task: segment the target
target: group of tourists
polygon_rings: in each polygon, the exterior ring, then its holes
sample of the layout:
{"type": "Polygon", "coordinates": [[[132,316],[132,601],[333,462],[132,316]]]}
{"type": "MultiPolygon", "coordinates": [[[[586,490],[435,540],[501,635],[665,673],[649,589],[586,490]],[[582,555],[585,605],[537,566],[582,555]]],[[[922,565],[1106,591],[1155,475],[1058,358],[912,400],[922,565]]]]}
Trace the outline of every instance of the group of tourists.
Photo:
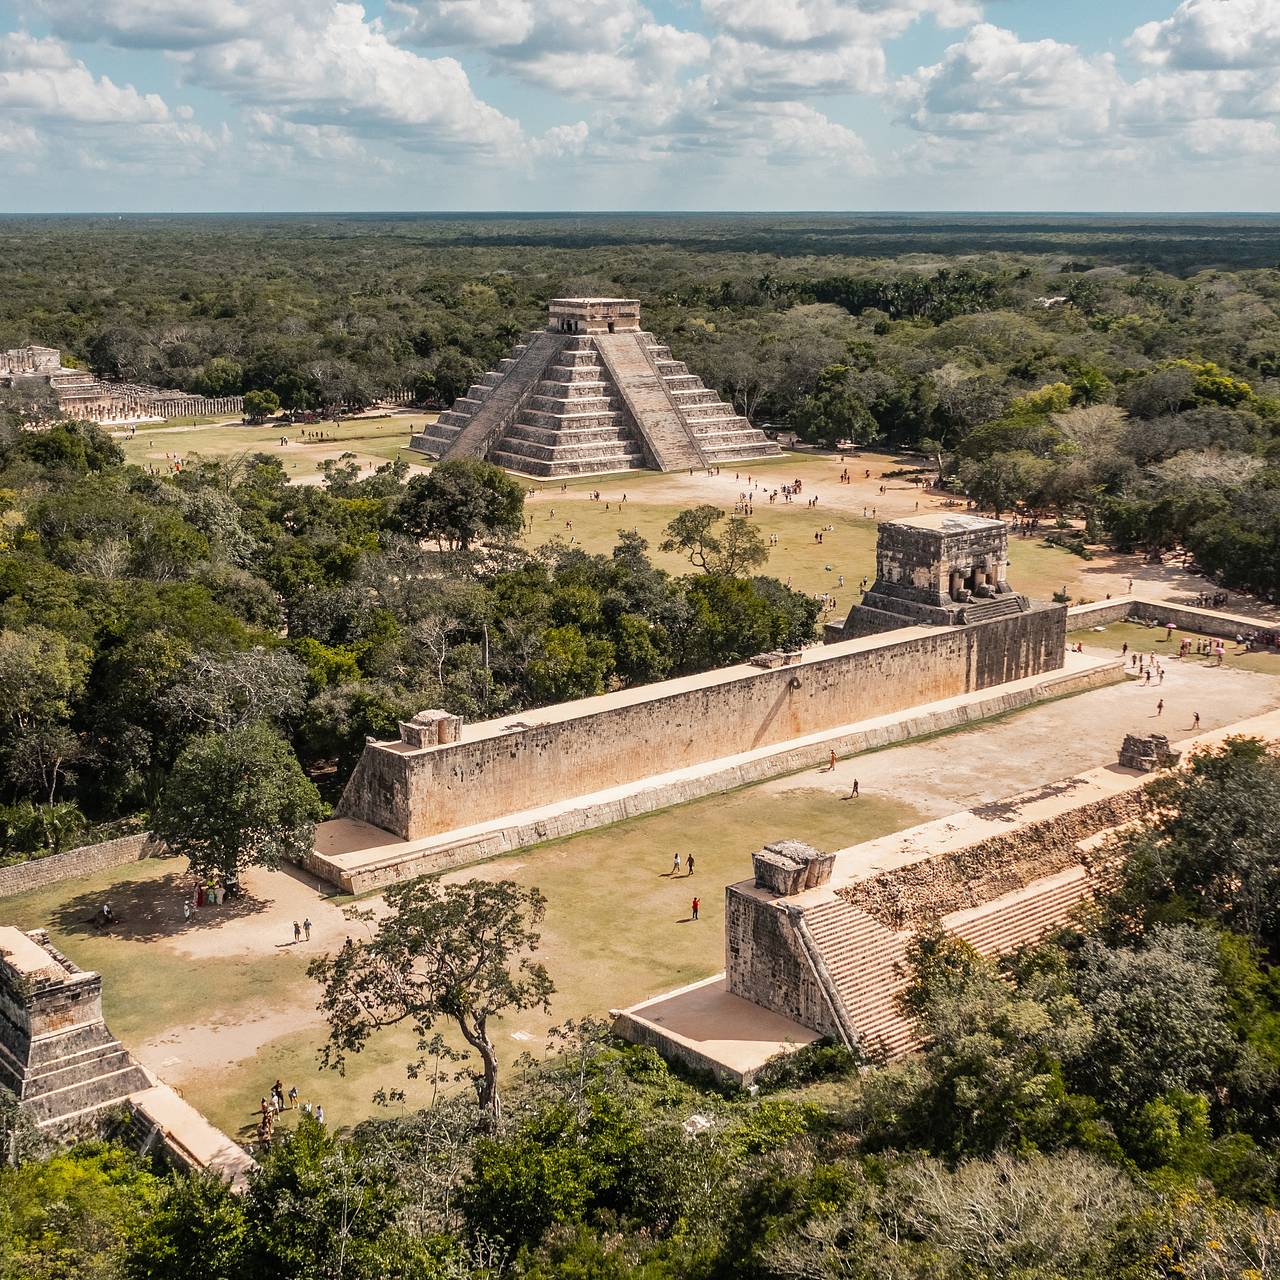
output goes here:
{"type": "MultiPolygon", "coordinates": [[[[676,852],[673,857],[672,869],[669,874],[671,879],[692,876],[695,868],[695,858],[692,853],[688,854],[683,863],[680,853],[676,852]]],[[[691,908],[691,919],[697,921],[700,917],[700,898],[696,896],[692,899],[691,908]]]]}
{"type": "Polygon", "coordinates": [[[299,1102],[299,1092],[296,1086],[291,1086],[286,1096],[282,1080],[277,1078],[267,1095],[263,1095],[260,1101],[257,1141],[260,1150],[264,1150],[270,1147],[273,1138],[276,1121],[285,1110],[298,1109],[302,1114],[312,1116],[321,1126],[326,1122],[323,1106],[318,1104],[313,1108],[309,1101],[299,1102]]]}
{"type": "Polygon", "coordinates": [[[184,920],[190,920],[193,910],[197,910],[210,906],[221,906],[228,896],[233,896],[232,891],[224,884],[210,881],[196,883],[191,893],[183,897],[183,912],[184,920]]]}

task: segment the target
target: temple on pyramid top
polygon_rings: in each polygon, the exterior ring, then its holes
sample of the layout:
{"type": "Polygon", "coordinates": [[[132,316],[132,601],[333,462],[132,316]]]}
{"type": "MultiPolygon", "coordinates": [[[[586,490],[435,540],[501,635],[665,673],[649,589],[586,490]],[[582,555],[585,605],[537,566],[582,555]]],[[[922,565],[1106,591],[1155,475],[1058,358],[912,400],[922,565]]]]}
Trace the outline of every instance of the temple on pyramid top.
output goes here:
{"type": "Polygon", "coordinates": [[[549,302],[547,329],[526,335],[503,361],[411,441],[411,448],[435,458],[482,457],[512,471],[542,478],[647,468],[668,471],[738,463],[780,453],[779,447],[726,404],[664,346],[640,327],[640,304],[636,299],[562,298],[549,302]]]}

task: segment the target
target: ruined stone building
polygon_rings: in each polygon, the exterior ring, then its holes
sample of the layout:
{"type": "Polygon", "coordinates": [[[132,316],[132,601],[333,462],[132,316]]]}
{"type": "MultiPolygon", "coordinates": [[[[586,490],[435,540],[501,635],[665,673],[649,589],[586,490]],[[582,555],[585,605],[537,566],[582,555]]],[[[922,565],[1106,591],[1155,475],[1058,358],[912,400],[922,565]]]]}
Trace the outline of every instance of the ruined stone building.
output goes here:
{"type": "Polygon", "coordinates": [[[179,391],[136,384],[103,382],[89,371],[62,366],[60,349],[38,346],[30,346],[0,352],[0,386],[13,387],[44,385],[56,396],[60,412],[69,418],[99,422],[157,420],[173,417],[243,412],[243,398],[239,396],[209,398],[179,391]]]}
{"type": "Polygon", "coordinates": [[[482,457],[515,472],[542,478],[649,468],[664,471],[735,464],[780,453],[779,447],[718,397],[640,325],[640,304],[634,299],[553,299],[546,329],[526,336],[508,356],[411,441],[411,447],[434,458],[482,457]]]}
{"type": "MultiPolygon", "coordinates": [[[[887,603],[918,610],[918,618],[875,611],[886,624],[828,632],[828,644],[786,654],[766,654],[736,666],[630,688],[469,725],[441,711],[424,711],[400,726],[396,740],[368,740],[331,821],[320,827],[310,870],[352,892],[498,852],[590,824],[593,814],[612,813],[618,787],[643,788],[671,803],[779,772],[868,740],[866,724],[874,719],[994,690],[1003,710],[1023,699],[1122,677],[1106,663],[1065,666],[1066,606],[1033,603],[1011,590],[1005,578],[1004,525],[962,517],[957,531],[897,520],[880,526],[882,572],[907,585],[887,603]],[[963,567],[962,599],[949,607],[917,601],[940,598],[935,579],[950,583],[963,567]]],[[[943,716],[969,715],[968,701],[943,708],[943,716]]],[[[587,323],[569,311],[557,322],[587,323]]],[[[640,801],[634,790],[626,799],[631,813],[640,801]]]]}
{"type": "Polygon", "coordinates": [[[0,1084],[12,1092],[40,1127],[55,1128],[79,1121],[89,1114],[127,1102],[131,1094],[149,1087],[151,1081],[107,1027],[102,1015],[100,975],[82,970],[50,946],[44,933],[26,934],[12,927],[0,927],[0,1084]]]}
{"type": "Polygon", "coordinates": [[[172,1089],[151,1075],[110,1032],[102,1012],[102,979],[98,973],[82,970],[52,945],[45,930],[26,931],[0,925],[0,1085],[14,1095],[20,1108],[44,1134],[66,1138],[104,1131],[181,1170],[210,1170],[242,1189],[253,1166],[252,1158],[172,1089]]]}
{"type": "Polygon", "coordinates": [[[914,624],[943,625],[967,624],[1015,615],[1033,608],[1027,598],[1013,590],[1007,581],[1008,531],[1003,521],[964,514],[930,513],[881,523],[878,530],[876,580],[842,624],[829,624],[826,631],[828,641],[892,630],[914,624]]]}
{"type": "MultiPolygon", "coordinates": [[[[990,958],[1008,954],[1070,924],[1082,904],[1110,881],[1115,853],[1110,836],[1149,811],[1148,787],[1155,776],[1148,758],[1159,752],[1161,769],[1180,764],[1163,737],[1153,742],[1126,738],[1119,765],[1098,768],[1007,798],[827,854],[797,840],[774,841],[752,854],[753,878],[728,886],[725,893],[725,973],[615,1012],[617,1033],[732,1083],[747,1084],[772,1055],[826,1038],[872,1060],[897,1057],[921,1046],[919,1029],[899,1001],[908,983],[910,948],[923,930],[940,929],[990,958]]],[[[1217,745],[1235,732],[1273,741],[1280,732],[1280,712],[1273,712],[1191,739],[1193,746],[1217,745]]]]}

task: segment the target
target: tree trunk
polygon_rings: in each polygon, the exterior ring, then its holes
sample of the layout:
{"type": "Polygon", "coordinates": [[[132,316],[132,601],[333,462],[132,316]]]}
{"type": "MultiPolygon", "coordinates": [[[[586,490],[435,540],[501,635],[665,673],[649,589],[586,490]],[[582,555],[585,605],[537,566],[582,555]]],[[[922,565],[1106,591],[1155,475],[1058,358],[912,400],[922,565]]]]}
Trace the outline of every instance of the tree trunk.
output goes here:
{"type": "Polygon", "coordinates": [[[483,1067],[482,1075],[476,1079],[477,1099],[479,1106],[490,1110],[497,1125],[501,1118],[501,1101],[498,1086],[498,1061],[495,1047],[487,1035],[484,1018],[478,1018],[472,1026],[465,1017],[457,1017],[456,1021],[464,1037],[480,1056],[483,1067]]]}

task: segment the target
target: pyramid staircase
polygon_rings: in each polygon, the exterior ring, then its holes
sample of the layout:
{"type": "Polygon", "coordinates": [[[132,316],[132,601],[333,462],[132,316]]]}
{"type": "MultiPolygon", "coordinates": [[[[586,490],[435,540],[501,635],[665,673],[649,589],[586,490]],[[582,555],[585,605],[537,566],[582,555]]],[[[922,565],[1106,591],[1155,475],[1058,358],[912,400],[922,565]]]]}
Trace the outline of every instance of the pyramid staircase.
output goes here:
{"type": "Polygon", "coordinates": [[[894,932],[872,916],[838,898],[804,910],[804,922],[831,985],[829,996],[836,1002],[860,1051],[871,1056],[894,1057],[916,1048],[919,1044],[913,1023],[900,1012],[896,1000],[907,983],[904,968],[907,947],[914,934],[894,932]]]}
{"type": "MultiPolygon", "coordinates": [[[[904,959],[915,931],[897,932],[842,899],[835,898],[803,910],[804,927],[796,930],[836,1016],[859,1051],[875,1058],[895,1058],[920,1047],[921,1041],[913,1021],[899,1009],[898,999],[907,984],[904,959]]],[[[972,909],[950,913],[942,918],[942,929],[972,945],[981,954],[991,959],[1036,943],[1069,921],[1072,911],[1097,889],[1086,867],[1074,865],[972,909]]]]}
{"type": "Polygon", "coordinates": [[[528,335],[503,362],[410,441],[410,447],[433,458],[482,457],[519,474],[548,478],[652,468],[663,471],[731,464],[781,453],[779,447],[725,404],[650,334],[637,330],[615,333],[566,334],[549,330],[528,335]]]}
{"type": "Polygon", "coordinates": [[[982,622],[1011,616],[1028,610],[1029,604],[1025,596],[1011,592],[984,599],[978,599],[968,604],[961,615],[963,624],[982,622]]]}

